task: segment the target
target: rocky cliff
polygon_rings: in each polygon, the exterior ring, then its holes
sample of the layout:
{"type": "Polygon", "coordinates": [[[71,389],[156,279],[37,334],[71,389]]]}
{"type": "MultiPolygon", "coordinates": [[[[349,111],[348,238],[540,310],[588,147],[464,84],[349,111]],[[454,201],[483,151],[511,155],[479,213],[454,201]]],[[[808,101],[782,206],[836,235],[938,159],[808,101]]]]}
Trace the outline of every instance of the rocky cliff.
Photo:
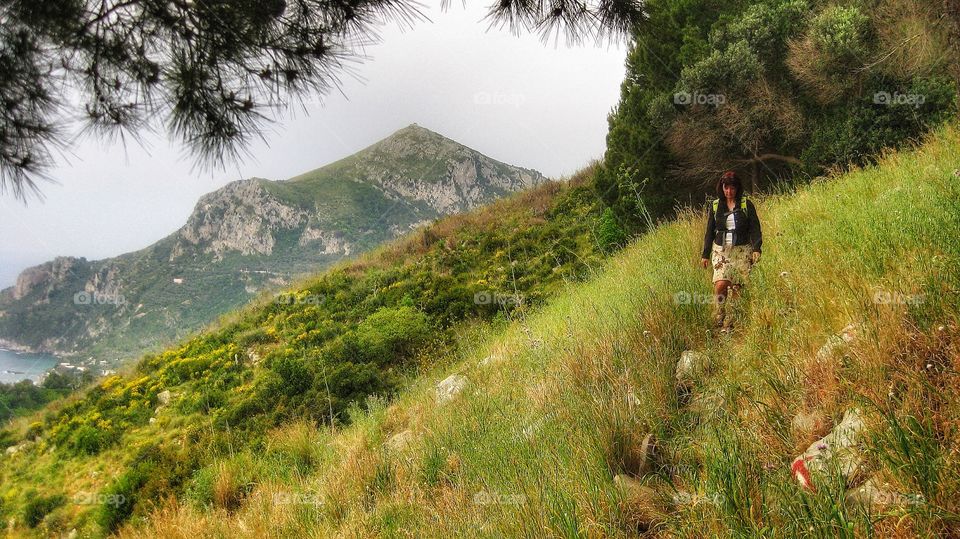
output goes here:
{"type": "Polygon", "coordinates": [[[282,182],[255,178],[234,181],[200,198],[185,225],[166,238],[139,251],[100,261],[62,257],[23,271],[14,286],[0,292],[0,338],[23,348],[83,357],[95,364],[105,360],[111,364],[161,346],[214,320],[218,315],[242,305],[258,293],[288,283],[295,275],[318,271],[344,257],[360,253],[442,216],[476,208],[504,195],[541,184],[546,179],[537,171],[507,165],[422,127],[413,124],[342,160],[282,182]]]}

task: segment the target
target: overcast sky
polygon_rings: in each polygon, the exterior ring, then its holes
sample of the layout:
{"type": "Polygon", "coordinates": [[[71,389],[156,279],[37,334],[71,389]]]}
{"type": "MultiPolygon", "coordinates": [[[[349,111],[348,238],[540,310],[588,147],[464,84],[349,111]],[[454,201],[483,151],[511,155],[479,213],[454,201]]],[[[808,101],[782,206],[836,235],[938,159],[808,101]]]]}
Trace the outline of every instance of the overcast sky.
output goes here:
{"type": "Polygon", "coordinates": [[[436,1],[424,10],[433,22],[418,22],[412,30],[390,25],[382,28],[382,42],[366,50],[371,59],[355,68],[362,80],[344,76],[342,90],[308,103],[308,112],[284,116],[268,130],[267,143],[252,146],[253,157],[222,171],[197,171],[178,145],[169,143],[163,135],[146,136],[147,148],[86,139],[71,148],[71,154],[61,157],[51,176],[58,182],[41,185],[45,200],[31,199],[26,206],[7,193],[0,195],[0,289],[13,284],[20,270],[62,255],[100,259],[143,248],[181,227],[200,196],[234,180],[255,176],[279,181],[343,158],[414,122],[503,162],[535,169],[553,178],[569,174],[603,154],[608,112],[616,105],[624,72],[625,45],[544,45],[536,35],[513,36],[506,30],[487,30],[485,5],[472,2],[465,8],[457,2],[444,13],[436,1]]]}

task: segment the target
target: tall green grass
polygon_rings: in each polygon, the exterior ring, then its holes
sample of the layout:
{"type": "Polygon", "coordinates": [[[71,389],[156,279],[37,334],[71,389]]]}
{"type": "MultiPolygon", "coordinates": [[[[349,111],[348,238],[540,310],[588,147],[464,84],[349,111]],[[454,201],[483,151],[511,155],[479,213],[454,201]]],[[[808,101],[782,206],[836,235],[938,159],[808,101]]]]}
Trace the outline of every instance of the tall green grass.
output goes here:
{"type": "Polygon", "coordinates": [[[676,302],[676,293],[710,294],[709,274],[697,267],[704,216],[692,211],[644,236],[606,264],[592,282],[571,286],[543,309],[501,331],[472,332],[474,353],[426,371],[394,404],[373,403],[345,430],[316,433],[324,458],[306,458],[310,466],[273,461],[272,466],[297,467],[296,479],[283,475],[248,492],[246,503],[232,513],[198,512],[185,501],[158,511],[150,522],[125,528],[128,535],[322,536],[451,537],[625,537],[641,532],[677,537],[934,537],[960,534],[960,421],[960,327],[960,179],[953,174],[960,161],[957,127],[946,127],[915,151],[887,155],[878,166],[818,181],[795,192],[758,198],[758,211],[764,226],[764,253],[738,306],[738,328],[731,338],[709,335],[710,304],[676,302]],[[847,486],[834,474],[814,493],[802,491],[790,476],[789,462],[854,406],[867,413],[866,473],[878,475],[902,492],[922,495],[922,503],[885,513],[867,512],[843,503],[847,486]],[[633,505],[614,488],[613,477],[627,468],[635,445],[649,431],[658,437],[657,467],[641,480],[665,496],[652,507],[633,505]],[[675,363],[685,348],[708,353],[712,363],[688,400],[678,398],[674,382],[675,363]],[[279,488],[318,493],[323,502],[297,512],[285,505],[257,503],[259,492],[279,488]],[[819,346],[849,323],[861,324],[859,339],[835,356],[816,360],[819,346]],[[466,374],[471,385],[451,403],[435,403],[433,384],[452,373],[466,374]],[[824,425],[799,433],[789,422],[800,411],[820,413],[824,425]],[[383,445],[393,434],[409,429],[416,434],[408,446],[396,450],[383,445]],[[482,367],[477,362],[492,352],[504,358],[482,367]]]}

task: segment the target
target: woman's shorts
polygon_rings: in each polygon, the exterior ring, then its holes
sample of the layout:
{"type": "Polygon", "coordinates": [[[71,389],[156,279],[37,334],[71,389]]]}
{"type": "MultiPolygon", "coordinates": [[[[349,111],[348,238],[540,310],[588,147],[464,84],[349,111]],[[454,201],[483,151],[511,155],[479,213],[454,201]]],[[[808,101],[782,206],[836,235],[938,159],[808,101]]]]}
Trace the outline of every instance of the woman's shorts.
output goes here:
{"type": "Polygon", "coordinates": [[[752,246],[748,244],[724,247],[713,243],[712,253],[713,273],[713,282],[724,280],[729,281],[734,285],[745,285],[749,273],[752,268],[752,246]]]}

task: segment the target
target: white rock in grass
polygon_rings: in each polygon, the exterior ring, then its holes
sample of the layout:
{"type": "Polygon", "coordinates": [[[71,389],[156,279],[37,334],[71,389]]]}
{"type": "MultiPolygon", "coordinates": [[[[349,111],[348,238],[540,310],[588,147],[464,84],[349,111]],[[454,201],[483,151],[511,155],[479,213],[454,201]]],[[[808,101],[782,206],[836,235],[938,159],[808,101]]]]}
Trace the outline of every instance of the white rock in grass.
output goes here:
{"type": "Polygon", "coordinates": [[[479,362],[479,366],[482,367],[493,365],[502,361],[503,360],[503,356],[497,353],[493,353],[485,357],[479,362]]]}
{"type": "Polygon", "coordinates": [[[407,447],[414,438],[413,430],[407,429],[395,434],[388,439],[385,445],[390,449],[396,451],[400,451],[407,447]]]}
{"type": "Polygon", "coordinates": [[[827,435],[810,445],[807,450],[792,462],[791,469],[794,476],[803,487],[812,491],[816,490],[814,477],[837,469],[845,481],[850,481],[862,466],[864,459],[858,447],[861,435],[865,425],[859,409],[850,409],[845,413],[841,422],[827,435]]]}
{"type": "Polygon", "coordinates": [[[840,333],[831,336],[817,352],[817,360],[822,361],[832,358],[836,353],[843,350],[856,340],[858,336],[862,333],[863,329],[860,325],[851,323],[844,327],[840,333]]]}
{"type": "Polygon", "coordinates": [[[157,394],[158,401],[162,405],[168,405],[171,399],[172,395],[170,390],[165,390],[157,394]]]}
{"type": "Polygon", "coordinates": [[[849,506],[860,506],[872,512],[884,512],[904,508],[910,505],[916,505],[924,502],[923,496],[919,494],[913,495],[905,495],[893,489],[890,485],[880,481],[877,477],[873,477],[860,486],[847,492],[845,500],[849,506]]]}
{"type": "Polygon", "coordinates": [[[691,386],[695,381],[707,368],[709,364],[709,358],[705,353],[689,350],[682,352],[682,353],[677,365],[676,372],[676,377],[678,385],[683,386],[691,386]]]}
{"type": "Polygon", "coordinates": [[[5,453],[10,456],[15,455],[23,451],[33,445],[33,442],[27,440],[17,445],[6,448],[5,453]]]}
{"type": "Polygon", "coordinates": [[[437,384],[436,391],[437,393],[436,398],[438,404],[442,404],[453,399],[457,395],[465,389],[469,381],[465,376],[454,374],[445,379],[437,384]]]}

